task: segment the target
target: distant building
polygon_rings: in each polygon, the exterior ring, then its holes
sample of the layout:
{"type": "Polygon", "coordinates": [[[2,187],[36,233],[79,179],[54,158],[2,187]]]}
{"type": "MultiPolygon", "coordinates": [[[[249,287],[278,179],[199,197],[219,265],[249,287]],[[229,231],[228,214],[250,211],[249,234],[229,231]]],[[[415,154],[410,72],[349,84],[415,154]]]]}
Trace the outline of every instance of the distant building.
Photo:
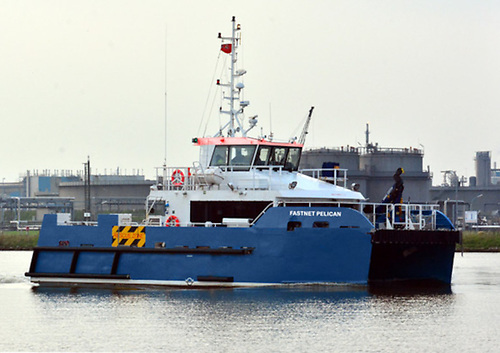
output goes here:
{"type": "MultiPolygon", "coordinates": [[[[82,171],[75,172],[69,171],[53,171],[45,170],[41,171],[28,171],[19,183],[1,183],[1,204],[3,208],[18,212],[18,208],[23,210],[30,209],[36,209],[36,221],[41,221],[44,213],[63,212],[60,210],[84,210],[86,203],[86,187],[85,178],[82,171]]],[[[120,212],[145,209],[145,200],[154,182],[145,179],[144,175],[91,175],[89,191],[90,201],[90,210],[94,216],[101,212],[120,212]]]]}
{"type": "MultiPolygon", "coordinates": [[[[91,175],[90,184],[90,190],[91,208],[94,212],[118,212],[122,210],[141,209],[145,209],[145,201],[154,182],[150,180],[146,180],[143,175],[91,175]]],[[[62,197],[74,197],[75,201],[75,210],[81,210],[85,208],[85,181],[81,179],[77,181],[64,181],[59,184],[59,195],[62,197]]]]}
{"type": "Polygon", "coordinates": [[[25,186],[25,181],[23,180],[24,181],[14,182],[7,182],[3,181],[1,185],[0,194],[1,197],[3,198],[24,196],[26,187],[25,186]]]}
{"type": "Polygon", "coordinates": [[[465,212],[470,211],[478,211],[482,219],[486,218],[491,222],[500,220],[500,170],[496,169],[491,169],[491,153],[488,151],[478,151],[475,157],[475,176],[471,176],[468,181],[463,177],[458,177],[455,171],[444,171],[444,180],[441,186],[432,187],[430,190],[431,200],[436,203],[443,205],[444,212],[454,221],[459,223],[463,223],[465,219],[465,212]]]}
{"type": "Polygon", "coordinates": [[[500,186],[500,169],[492,169],[491,172],[491,184],[494,185],[500,186]]]}
{"type": "Polygon", "coordinates": [[[26,175],[23,179],[26,188],[24,196],[29,197],[42,197],[59,196],[59,186],[61,183],[81,181],[81,172],[75,173],[71,171],[63,170],[65,171],[53,171],[45,170],[41,172],[35,171],[27,171],[26,175]]]}

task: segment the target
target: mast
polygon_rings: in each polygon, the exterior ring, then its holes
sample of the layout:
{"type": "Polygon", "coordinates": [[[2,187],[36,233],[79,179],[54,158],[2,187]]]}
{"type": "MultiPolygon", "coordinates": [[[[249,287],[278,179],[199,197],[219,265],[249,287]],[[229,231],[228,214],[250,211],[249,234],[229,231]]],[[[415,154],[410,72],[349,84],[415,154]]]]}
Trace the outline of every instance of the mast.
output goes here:
{"type": "Polygon", "coordinates": [[[235,36],[236,32],[235,19],[235,15],[232,18],[232,30],[231,43],[232,47],[231,54],[230,77],[230,128],[228,132],[228,136],[234,136],[235,128],[234,124],[237,119],[236,113],[234,109],[235,91],[235,84],[234,73],[235,65],[237,58],[236,50],[237,48],[237,41],[235,36]]]}
{"type": "Polygon", "coordinates": [[[223,37],[220,32],[217,37],[222,40],[221,50],[225,53],[231,56],[231,61],[229,69],[230,73],[230,78],[228,83],[221,83],[219,78],[217,81],[217,85],[229,88],[229,96],[224,95],[223,98],[229,101],[228,110],[224,110],[220,106],[220,113],[229,115],[229,120],[219,131],[215,136],[222,136],[225,129],[227,129],[227,137],[233,137],[239,132],[244,137],[246,137],[247,132],[257,124],[257,116],[249,117],[249,128],[245,130],[240,115],[243,115],[244,109],[251,103],[248,101],[241,101],[242,93],[244,86],[243,82],[236,82],[239,77],[243,76],[247,71],[243,69],[238,70],[236,65],[238,57],[237,56],[237,50],[240,43],[240,37],[237,36],[241,28],[239,24],[236,24],[234,15],[232,18],[232,33],[230,37],[223,37]],[[239,100],[239,107],[234,103],[239,100]]]}

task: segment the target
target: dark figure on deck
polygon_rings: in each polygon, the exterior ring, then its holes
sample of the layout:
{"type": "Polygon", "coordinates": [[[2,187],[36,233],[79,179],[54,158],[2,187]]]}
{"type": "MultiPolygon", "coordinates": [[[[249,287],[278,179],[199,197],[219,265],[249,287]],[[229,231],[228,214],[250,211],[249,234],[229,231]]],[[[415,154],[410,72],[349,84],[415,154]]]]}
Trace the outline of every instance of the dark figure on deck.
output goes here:
{"type": "MultiPolygon", "coordinates": [[[[398,168],[393,176],[394,182],[393,186],[389,189],[386,195],[382,201],[382,203],[386,204],[390,203],[394,204],[403,203],[403,196],[404,184],[403,180],[401,176],[404,172],[404,168],[398,168]]],[[[379,205],[376,209],[375,213],[379,214],[380,213],[385,213],[386,211],[385,206],[379,205]]],[[[397,214],[400,214],[401,211],[398,206],[397,214]]]]}

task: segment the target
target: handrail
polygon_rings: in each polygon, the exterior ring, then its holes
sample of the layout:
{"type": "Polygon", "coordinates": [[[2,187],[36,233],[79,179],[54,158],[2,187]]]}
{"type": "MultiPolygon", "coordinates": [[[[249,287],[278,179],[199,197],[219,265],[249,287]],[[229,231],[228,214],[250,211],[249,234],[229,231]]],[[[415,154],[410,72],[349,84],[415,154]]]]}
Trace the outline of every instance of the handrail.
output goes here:
{"type": "Polygon", "coordinates": [[[280,206],[278,205],[282,203],[281,201],[276,204],[273,202],[272,202],[265,207],[259,214],[250,224],[250,226],[253,226],[256,222],[268,209],[274,205],[276,206],[274,207],[280,206]]]}
{"type": "Polygon", "coordinates": [[[400,229],[411,230],[436,229],[436,212],[439,206],[438,205],[416,204],[389,204],[375,203],[373,204],[362,204],[366,207],[363,207],[362,212],[374,225],[376,229],[400,229]]]}
{"type": "Polygon", "coordinates": [[[316,179],[324,180],[328,181],[332,181],[334,185],[339,185],[338,181],[342,182],[343,187],[345,188],[347,184],[347,169],[331,168],[315,168],[313,169],[300,169],[299,172],[307,175],[311,174],[310,176],[316,179]],[[333,176],[329,176],[330,172],[333,176]]]}
{"type": "MultiPolygon", "coordinates": [[[[199,162],[195,162],[192,167],[157,167],[156,186],[159,190],[181,190],[186,191],[195,190],[209,186],[207,171],[214,168],[203,168],[199,162]]],[[[226,178],[225,183],[230,182],[231,177],[236,175],[241,172],[246,172],[250,174],[245,181],[251,185],[245,185],[246,189],[273,190],[273,185],[271,181],[271,175],[281,175],[287,170],[284,166],[278,165],[267,165],[249,166],[219,166],[215,168],[220,170],[226,178]],[[263,185],[261,181],[267,174],[269,178],[268,183],[263,185]]],[[[346,188],[348,178],[347,175],[347,169],[327,168],[318,168],[316,169],[302,169],[297,171],[299,173],[346,188]]]]}

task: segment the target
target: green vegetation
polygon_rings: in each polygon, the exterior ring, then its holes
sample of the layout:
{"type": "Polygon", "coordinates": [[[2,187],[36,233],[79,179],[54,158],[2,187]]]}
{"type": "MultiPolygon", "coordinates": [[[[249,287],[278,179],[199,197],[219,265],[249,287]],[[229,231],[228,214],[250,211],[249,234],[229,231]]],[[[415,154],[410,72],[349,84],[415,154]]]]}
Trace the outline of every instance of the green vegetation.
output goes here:
{"type": "Polygon", "coordinates": [[[39,231],[0,231],[0,250],[31,250],[37,244],[39,233],[39,231]]]}
{"type": "MultiPolygon", "coordinates": [[[[486,231],[465,231],[462,233],[463,239],[463,247],[464,251],[472,251],[470,252],[479,251],[483,251],[500,252],[500,232],[486,231]]],[[[457,251],[461,250],[460,244],[457,244],[457,251]]]]}

